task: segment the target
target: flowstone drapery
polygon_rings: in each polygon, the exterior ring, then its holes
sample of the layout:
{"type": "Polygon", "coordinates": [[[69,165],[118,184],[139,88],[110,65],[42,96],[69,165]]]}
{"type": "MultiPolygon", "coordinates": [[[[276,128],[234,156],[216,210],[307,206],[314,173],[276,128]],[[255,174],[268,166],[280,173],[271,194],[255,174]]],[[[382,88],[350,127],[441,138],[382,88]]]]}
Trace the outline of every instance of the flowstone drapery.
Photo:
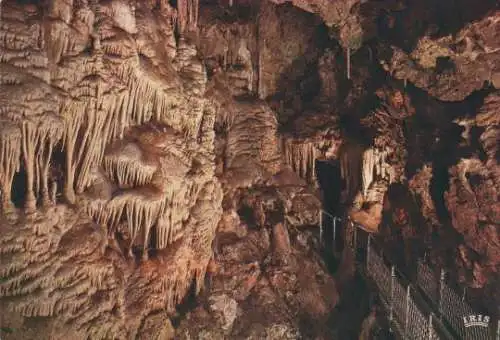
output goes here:
{"type": "Polygon", "coordinates": [[[214,173],[214,133],[215,111],[205,99],[206,72],[194,46],[183,34],[197,26],[198,1],[179,1],[177,10],[163,0],[159,6],[150,2],[113,1],[104,3],[89,1],[69,2],[54,0],[46,7],[7,1],[2,4],[0,66],[0,183],[2,206],[0,241],[0,302],[11,315],[2,315],[12,328],[24,329],[22,317],[54,316],[31,330],[52,339],[91,339],[135,338],[150,313],[163,309],[170,313],[186,294],[192,283],[200,290],[211,253],[211,244],[221,213],[222,192],[214,173]],[[180,26],[181,36],[176,39],[173,32],[176,25],[180,26]]]}

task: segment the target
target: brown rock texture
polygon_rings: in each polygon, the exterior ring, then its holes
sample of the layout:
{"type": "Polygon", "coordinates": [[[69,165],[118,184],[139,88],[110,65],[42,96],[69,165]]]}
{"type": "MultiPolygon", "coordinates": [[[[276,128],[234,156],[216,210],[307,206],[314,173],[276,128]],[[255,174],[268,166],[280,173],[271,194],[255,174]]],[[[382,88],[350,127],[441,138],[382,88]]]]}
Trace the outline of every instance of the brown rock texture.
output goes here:
{"type": "MultiPolygon", "coordinates": [[[[481,160],[479,157],[463,158],[454,166],[450,170],[450,187],[445,196],[446,204],[451,216],[453,226],[463,237],[468,252],[478,255],[477,259],[465,265],[465,269],[468,273],[464,279],[473,288],[482,288],[488,291],[494,301],[498,301],[499,297],[498,291],[500,256],[500,241],[499,237],[500,221],[500,180],[499,147],[500,125],[500,95],[498,91],[486,97],[474,120],[468,123],[481,127],[483,131],[478,138],[485,155],[481,160]]],[[[465,135],[469,140],[473,137],[465,135]]]]}
{"type": "Polygon", "coordinates": [[[400,48],[392,46],[392,56],[390,60],[381,59],[384,66],[396,79],[405,79],[412,82],[416,86],[426,90],[430,95],[445,101],[456,101],[463,100],[473,92],[479,90],[483,87],[484,82],[491,82],[497,89],[499,85],[500,61],[500,41],[498,34],[500,27],[500,11],[493,11],[486,16],[463,27],[457,34],[434,38],[427,35],[419,39],[415,47],[411,52],[407,53],[400,48]]]}
{"type": "MultiPolygon", "coordinates": [[[[178,331],[179,339],[188,339],[193,337],[227,339],[237,338],[252,339],[288,339],[320,337],[327,338],[332,336],[328,327],[328,316],[338,299],[335,284],[318,258],[306,256],[313,250],[311,237],[303,239],[305,234],[293,232],[288,236],[282,224],[277,224],[271,233],[268,229],[249,230],[246,237],[227,239],[227,235],[220,239],[221,248],[217,260],[220,267],[219,271],[211,277],[209,298],[205,303],[192,311],[186,319],[182,321],[178,331]],[[310,327],[302,328],[298,321],[307,322],[310,327]]],[[[246,227],[239,224],[238,228],[246,227]]]]}
{"type": "MultiPolygon", "coordinates": [[[[54,0],[44,6],[5,1],[1,4],[1,82],[0,183],[2,206],[0,248],[1,323],[16,331],[1,338],[11,338],[84,339],[166,339],[174,337],[171,321],[177,317],[176,308],[190,294],[192,285],[196,295],[204,285],[205,271],[219,275],[221,265],[215,266],[212,243],[218,226],[220,235],[252,240],[252,232],[234,228],[243,223],[236,211],[244,200],[257,219],[263,234],[281,224],[276,251],[283,264],[292,256],[286,225],[310,225],[317,224],[320,202],[301,179],[287,168],[280,155],[282,145],[277,118],[267,102],[253,98],[259,81],[267,82],[276,93],[275,61],[288,68],[294,56],[278,56],[277,61],[262,59],[263,78],[256,77],[257,39],[246,34],[255,32],[255,26],[244,22],[229,24],[209,20],[211,13],[199,12],[199,1],[178,1],[176,9],[166,1],[129,2],[65,1],[54,0]],[[255,185],[263,190],[256,195],[242,193],[255,185]],[[222,196],[232,204],[225,208],[222,196]]],[[[238,302],[244,300],[262,280],[257,273],[239,284],[238,302]]],[[[214,314],[229,300],[212,295],[214,314]]],[[[336,302],[335,297],[317,313],[327,315],[336,302]]],[[[223,317],[225,331],[237,315],[223,317]]],[[[331,294],[336,295],[333,280],[329,280],[331,294]]],[[[260,32],[273,37],[277,31],[269,30],[260,32]]],[[[318,258],[310,263],[311,269],[319,265],[318,258]]],[[[270,333],[283,331],[278,324],[270,333]]],[[[324,301],[319,291],[313,298],[324,301]]]]}
{"type": "Polygon", "coordinates": [[[354,338],[360,334],[344,319],[363,320],[367,311],[351,301],[339,303],[338,287],[350,287],[355,267],[348,247],[335,261],[337,284],[322,257],[317,234],[321,208],[356,221],[382,239],[411,274],[417,259],[426,255],[433,265],[446,268],[449,279],[465,286],[476,304],[494,317],[499,314],[500,202],[499,138],[500,134],[500,14],[497,1],[303,0],[177,0],[126,1],[68,0],[31,1],[3,0],[0,4],[0,325],[16,331],[0,334],[1,339],[305,339],[354,338]],[[353,314],[341,317],[344,309],[353,314]]]}
{"type": "MultiPolygon", "coordinates": [[[[16,338],[26,332],[38,332],[38,337],[50,339],[71,339],[159,338],[170,332],[164,322],[186,293],[193,279],[201,289],[206,266],[211,256],[211,244],[221,213],[222,190],[215,176],[214,130],[215,112],[204,97],[207,79],[204,66],[196,56],[196,48],[186,38],[174,39],[175,11],[168,4],[130,3],[118,1],[103,3],[53,1],[50,6],[22,5],[12,1],[2,2],[1,32],[2,36],[1,83],[2,119],[0,164],[3,211],[0,242],[2,283],[1,287],[3,323],[17,330],[16,338]],[[24,186],[12,187],[16,170],[26,175],[24,186]],[[31,324],[29,320],[38,317],[50,317],[46,323],[31,324]],[[9,311],[24,317],[25,323],[10,319],[9,311]],[[62,177],[53,178],[57,165],[63,169],[62,177]],[[72,203],[73,207],[62,204],[62,200],[72,203]]],[[[192,21],[177,17],[180,28],[191,26],[192,21]]]]}

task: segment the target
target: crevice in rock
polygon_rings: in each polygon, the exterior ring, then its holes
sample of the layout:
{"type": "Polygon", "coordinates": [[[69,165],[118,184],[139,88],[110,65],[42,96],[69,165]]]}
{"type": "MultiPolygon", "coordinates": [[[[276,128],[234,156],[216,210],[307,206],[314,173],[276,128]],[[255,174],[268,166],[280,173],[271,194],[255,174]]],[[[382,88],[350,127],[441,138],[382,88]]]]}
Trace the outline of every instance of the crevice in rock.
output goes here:
{"type": "Polygon", "coordinates": [[[27,179],[26,171],[22,162],[21,161],[21,166],[18,172],[15,173],[12,184],[11,198],[13,203],[15,207],[20,209],[24,208],[26,193],[26,177],[27,179]]]}

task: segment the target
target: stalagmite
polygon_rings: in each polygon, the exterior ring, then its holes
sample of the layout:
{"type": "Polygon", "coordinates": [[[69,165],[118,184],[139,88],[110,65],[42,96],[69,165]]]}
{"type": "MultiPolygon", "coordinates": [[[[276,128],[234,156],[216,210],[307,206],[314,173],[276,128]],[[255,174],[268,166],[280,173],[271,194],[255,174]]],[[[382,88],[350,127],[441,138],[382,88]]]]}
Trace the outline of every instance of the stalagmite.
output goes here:
{"type": "Polygon", "coordinates": [[[56,180],[53,180],[51,188],[50,195],[51,203],[55,205],[56,203],[57,205],[57,184],[56,180]]]}

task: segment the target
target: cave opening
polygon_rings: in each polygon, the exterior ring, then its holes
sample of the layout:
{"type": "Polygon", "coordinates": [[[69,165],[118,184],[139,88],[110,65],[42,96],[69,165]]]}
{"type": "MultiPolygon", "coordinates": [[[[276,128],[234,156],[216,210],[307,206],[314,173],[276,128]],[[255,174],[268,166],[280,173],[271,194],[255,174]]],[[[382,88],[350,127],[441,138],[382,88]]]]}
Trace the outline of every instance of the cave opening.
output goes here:
{"type": "Polygon", "coordinates": [[[23,160],[21,163],[19,171],[14,174],[12,186],[11,191],[11,198],[12,202],[16,208],[23,208],[25,203],[26,198],[27,180],[27,175],[23,160]]]}
{"type": "Polygon", "coordinates": [[[337,160],[330,160],[326,161],[320,160],[316,160],[316,175],[323,197],[323,210],[324,210],[333,215],[337,215],[341,214],[340,207],[340,195],[342,187],[342,183],[340,169],[340,162],[337,160]]]}
{"type": "Polygon", "coordinates": [[[237,212],[241,220],[245,222],[249,227],[257,226],[257,222],[254,215],[254,210],[249,206],[245,204],[243,204],[238,210],[237,212]]]}
{"type": "MultiPolygon", "coordinates": [[[[333,216],[341,216],[343,212],[341,206],[341,195],[343,183],[341,177],[340,162],[337,160],[330,160],[326,161],[320,160],[316,160],[316,176],[322,195],[322,209],[333,216]]],[[[327,242],[333,242],[334,234],[333,221],[326,221],[327,228],[324,231],[325,240],[330,240],[327,242]]],[[[335,233],[335,240],[339,241],[341,234],[340,228],[336,228],[335,233]]],[[[337,249],[338,244],[332,245],[337,249]]]]}
{"type": "Polygon", "coordinates": [[[157,247],[158,243],[157,232],[158,227],[155,223],[151,228],[149,235],[149,240],[147,240],[147,246],[148,256],[151,257],[156,257],[158,251],[157,247]]]}
{"type": "Polygon", "coordinates": [[[197,291],[197,287],[196,280],[192,280],[192,281],[183,299],[177,304],[176,309],[176,315],[171,318],[171,321],[174,328],[178,328],[182,320],[186,318],[186,317],[191,311],[195,309],[199,302],[197,291]]]}
{"type": "Polygon", "coordinates": [[[67,173],[66,164],[66,151],[61,141],[54,147],[51,157],[49,172],[49,192],[55,196],[55,203],[57,204],[62,203],[63,199],[63,193],[65,182],[65,174],[67,173]],[[54,188],[56,192],[53,193],[54,188]]]}

